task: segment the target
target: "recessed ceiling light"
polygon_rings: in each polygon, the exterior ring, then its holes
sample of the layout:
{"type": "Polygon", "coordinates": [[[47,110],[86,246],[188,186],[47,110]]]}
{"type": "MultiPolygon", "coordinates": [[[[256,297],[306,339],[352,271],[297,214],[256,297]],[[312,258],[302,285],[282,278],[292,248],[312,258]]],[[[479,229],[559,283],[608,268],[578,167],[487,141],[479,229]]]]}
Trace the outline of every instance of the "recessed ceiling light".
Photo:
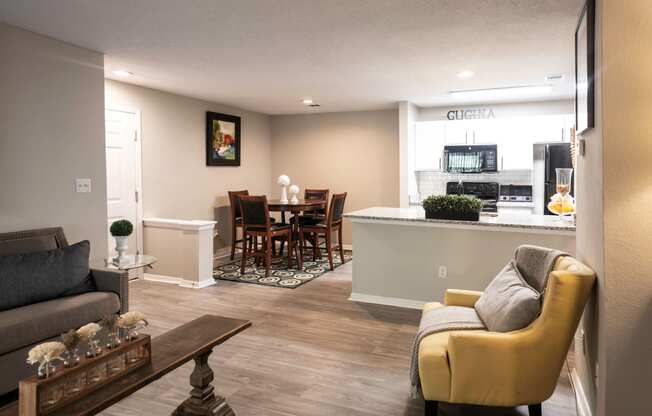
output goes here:
{"type": "Polygon", "coordinates": [[[476,74],[472,71],[468,70],[463,70],[465,71],[462,71],[457,74],[458,78],[462,78],[463,79],[472,77],[476,74]]]}
{"type": "Polygon", "coordinates": [[[466,90],[450,91],[449,93],[452,97],[457,99],[480,100],[488,100],[517,98],[526,97],[534,95],[541,95],[549,93],[553,88],[549,85],[540,85],[536,86],[520,86],[493,88],[484,89],[466,90]]]}
{"type": "Polygon", "coordinates": [[[116,70],[112,71],[114,75],[125,77],[132,76],[133,74],[134,73],[124,70],[116,70]]]}
{"type": "Polygon", "coordinates": [[[314,103],[312,99],[308,98],[305,98],[300,101],[305,105],[312,105],[314,103]]]}

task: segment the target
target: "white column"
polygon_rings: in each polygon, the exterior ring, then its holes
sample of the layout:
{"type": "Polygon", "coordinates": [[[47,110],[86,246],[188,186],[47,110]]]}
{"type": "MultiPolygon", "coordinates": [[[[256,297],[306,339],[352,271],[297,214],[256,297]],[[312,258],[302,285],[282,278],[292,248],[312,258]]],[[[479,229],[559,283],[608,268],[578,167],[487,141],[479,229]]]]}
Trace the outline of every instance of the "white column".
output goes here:
{"type": "Polygon", "coordinates": [[[150,273],[145,273],[145,279],[179,284],[179,286],[199,289],[216,283],[213,277],[213,247],[214,229],[217,222],[204,220],[182,220],[158,218],[145,218],[144,223],[144,249],[147,254],[157,257],[158,261],[154,266],[150,273]]]}
{"type": "Polygon", "coordinates": [[[407,101],[400,101],[399,105],[399,155],[400,161],[399,165],[400,189],[400,207],[409,207],[409,198],[410,182],[415,181],[414,174],[414,154],[416,121],[418,109],[415,105],[407,101]]]}

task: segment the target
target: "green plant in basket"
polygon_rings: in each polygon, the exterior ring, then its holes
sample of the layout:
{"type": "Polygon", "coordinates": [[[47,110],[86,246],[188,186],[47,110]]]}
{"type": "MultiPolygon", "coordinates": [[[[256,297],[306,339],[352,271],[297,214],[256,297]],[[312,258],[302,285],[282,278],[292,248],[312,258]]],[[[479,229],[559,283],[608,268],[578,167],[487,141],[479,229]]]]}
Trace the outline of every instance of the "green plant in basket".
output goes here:
{"type": "Polygon", "coordinates": [[[117,237],[125,237],[131,235],[133,231],[133,226],[131,222],[127,220],[117,220],[111,224],[110,231],[112,236],[117,237]]]}
{"type": "Polygon", "coordinates": [[[422,205],[426,214],[426,218],[433,219],[448,219],[457,220],[478,221],[480,212],[483,204],[479,198],[465,195],[432,195],[423,200],[422,205]]]}

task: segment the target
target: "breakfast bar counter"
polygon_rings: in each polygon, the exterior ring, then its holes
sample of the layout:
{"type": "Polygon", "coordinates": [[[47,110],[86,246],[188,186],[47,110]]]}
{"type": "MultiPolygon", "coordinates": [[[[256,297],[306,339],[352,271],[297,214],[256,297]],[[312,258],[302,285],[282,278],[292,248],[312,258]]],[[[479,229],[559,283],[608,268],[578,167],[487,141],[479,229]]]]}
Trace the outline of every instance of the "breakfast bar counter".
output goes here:
{"type": "Polygon", "coordinates": [[[575,235],[575,227],[572,223],[564,221],[555,216],[527,214],[517,214],[481,215],[478,222],[452,220],[426,219],[424,209],[420,207],[405,208],[373,207],[345,214],[344,218],[348,218],[354,223],[383,223],[388,224],[392,223],[419,226],[442,227],[464,229],[473,228],[500,231],[528,231],[532,232],[571,235],[575,235]]]}
{"type": "Polygon", "coordinates": [[[426,219],[424,209],[419,207],[404,208],[375,207],[344,214],[352,222],[354,259],[352,292],[350,300],[354,301],[416,308],[420,308],[424,302],[442,301],[447,288],[482,290],[511,258],[516,247],[522,244],[531,244],[555,248],[574,254],[575,248],[575,225],[553,216],[515,214],[481,215],[479,222],[466,221],[426,219]]]}

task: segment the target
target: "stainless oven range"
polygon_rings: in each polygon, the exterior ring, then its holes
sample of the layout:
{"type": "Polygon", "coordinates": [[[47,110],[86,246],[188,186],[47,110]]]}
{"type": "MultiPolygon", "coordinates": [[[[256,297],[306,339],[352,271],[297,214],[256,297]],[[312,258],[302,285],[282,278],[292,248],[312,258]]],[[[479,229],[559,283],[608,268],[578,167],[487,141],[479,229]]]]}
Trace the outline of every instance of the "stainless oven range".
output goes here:
{"type": "Polygon", "coordinates": [[[482,200],[483,205],[482,212],[498,213],[497,204],[499,197],[499,191],[500,187],[497,182],[468,182],[460,181],[458,182],[447,182],[446,191],[447,194],[458,194],[475,196],[482,200]]]}

